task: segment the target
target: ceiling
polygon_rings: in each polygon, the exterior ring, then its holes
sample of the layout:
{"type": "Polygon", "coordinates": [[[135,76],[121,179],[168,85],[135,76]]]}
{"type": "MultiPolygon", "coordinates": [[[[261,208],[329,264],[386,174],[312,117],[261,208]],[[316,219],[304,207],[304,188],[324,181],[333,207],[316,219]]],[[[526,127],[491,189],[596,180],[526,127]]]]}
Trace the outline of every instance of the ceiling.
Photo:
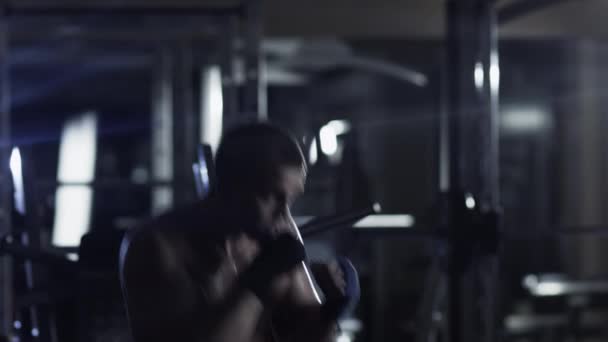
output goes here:
{"type": "MultiPolygon", "coordinates": [[[[266,35],[276,37],[291,37],[296,36],[311,37],[386,38],[437,39],[443,37],[444,27],[444,0],[268,0],[264,4],[264,25],[266,35]]],[[[608,0],[552,0],[556,3],[519,17],[501,26],[500,32],[503,37],[532,37],[537,38],[582,37],[608,38],[608,25],[604,25],[604,18],[608,10],[608,0]]],[[[229,7],[238,4],[237,0],[57,0],[50,2],[46,0],[13,0],[8,2],[10,6],[23,8],[42,7],[169,7],[173,8],[196,7],[229,7]]],[[[549,3],[549,0],[497,0],[497,7],[504,8],[520,1],[549,3]]]]}

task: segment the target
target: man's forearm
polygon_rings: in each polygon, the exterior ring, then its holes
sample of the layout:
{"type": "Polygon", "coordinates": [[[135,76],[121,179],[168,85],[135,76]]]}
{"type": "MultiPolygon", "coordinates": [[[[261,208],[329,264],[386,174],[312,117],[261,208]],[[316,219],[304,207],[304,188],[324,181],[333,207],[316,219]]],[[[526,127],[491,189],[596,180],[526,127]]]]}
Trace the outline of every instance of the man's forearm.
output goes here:
{"type": "Polygon", "coordinates": [[[245,289],[237,288],[221,303],[215,306],[214,310],[210,310],[208,315],[212,316],[205,319],[204,329],[200,332],[195,340],[202,342],[223,342],[227,341],[242,342],[250,342],[255,334],[263,309],[262,303],[253,293],[245,289]]]}
{"type": "Polygon", "coordinates": [[[306,265],[302,264],[295,271],[292,275],[292,284],[289,295],[279,308],[273,314],[273,319],[278,329],[287,340],[292,341],[309,341],[316,342],[335,341],[337,333],[337,322],[335,318],[328,314],[327,307],[319,301],[319,297],[315,290],[311,277],[306,265]]]}

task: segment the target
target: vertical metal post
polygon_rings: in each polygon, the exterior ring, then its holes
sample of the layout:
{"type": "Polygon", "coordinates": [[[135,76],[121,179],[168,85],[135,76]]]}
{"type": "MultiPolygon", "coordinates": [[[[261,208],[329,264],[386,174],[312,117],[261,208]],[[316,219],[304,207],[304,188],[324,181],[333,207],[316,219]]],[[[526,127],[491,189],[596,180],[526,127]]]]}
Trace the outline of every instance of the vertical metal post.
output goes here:
{"type": "Polygon", "coordinates": [[[223,41],[221,57],[222,62],[221,66],[222,78],[223,118],[224,123],[223,128],[230,127],[234,123],[239,112],[239,89],[237,81],[236,68],[236,64],[238,60],[237,46],[238,26],[238,17],[232,17],[227,20],[225,29],[227,38],[223,41]]]}
{"type": "Polygon", "coordinates": [[[175,71],[173,103],[174,107],[173,112],[173,149],[174,197],[175,205],[187,203],[195,198],[195,189],[194,180],[192,174],[192,166],[196,153],[196,145],[199,140],[197,132],[199,131],[194,106],[194,78],[195,74],[193,64],[192,42],[188,41],[186,42],[181,42],[177,52],[175,71]]]}
{"type": "Polygon", "coordinates": [[[450,188],[450,181],[452,176],[450,158],[450,149],[452,146],[450,143],[450,121],[451,117],[448,114],[448,85],[447,64],[451,62],[444,56],[445,63],[442,64],[440,72],[440,88],[439,93],[440,101],[438,127],[437,125],[438,139],[439,168],[438,177],[438,185],[440,193],[447,193],[450,188]]]}
{"type": "MultiPolygon", "coordinates": [[[[159,54],[156,68],[154,71],[154,81],[152,93],[152,97],[151,144],[151,167],[152,181],[161,181],[171,182],[173,178],[173,114],[173,57],[171,53],[167,48],[163,48],[159,54]]],[[[152,197],[151,210],[153,215],[159,214],[168,209],[173,205],[173,191],[169,185],[152,186],[152,197]]]]}
{"type": "MultiPolygon", "coordinates": [[[[479,97],[483,112],[480,122],[482,153],[480,154],[482,174],[480,197],[482,209],[493,211],[497,213],[501,213],[500,194],[500,154],[499,143],[500,133],[499,128],[500,124],[499,101],[500,75],[498,25],[498,12],[495,5],[496,1],[485,1],[481,4],[480,13],[480,46],[479,53],[485,76],[481,86],[482,90],[479,97]]],[[[498,338],[497,327],[500,321],[498,305],[498,294],[500,290],[499,277],[499,263],[498,254],[484,256],[477,267],[479,285],[478,298],[479,296],[481,325],[480,340],[486,342],[492,342],[498,338]]],[[[497,231],[500,227],[494,227],[497,231]]]]}
{"type": "Polygon", "coordinates": [[[447,38],[448,95],[450,158],[450,188],[465,188],[486,203],[496,205],[498,201],[498,95],[499,73],[495,10],[490,0],[449,0],[447,4],[448,27],[447,38]]]}
{"type": "Polygon", "coordinates": [[[449,181],[446,188],[445,180],[440,184],[451,192],[447,204],[448,216],[450,260],[453,264],[449,271],[448,290],[449,309],[448,322],[451,342],[492,340],[492,326],[487,326],[489,321],[482,317],[484,310],[477,303],[479,298],[477,279],[481,262],[469,263],[464,255],[471,252],[462,243],[464,239],[476,238],[462,235],[471,231],[461,212],[464,192],[470,192],[478,201],[477,205],[485,209],[498,209],[499,198],[498,175],[498,95],[499,73],[496,28],[496,15],[493,0],[448,0],[446,9],[447,21],[447,47],[446,62],[448,78],[447,89],[448,112],[446,120],[441,121],[449,127],[440,131],[443,142],[448,142],[449,159],[449,181]]]}
{"type": "Polygon", "coordinates": [[[481,162],[482,176],[482,187],[480,198],[489,208],[496,209],[500,207],[499,160],[499,97],[500,71],[498,45],[498,29],[497,12],[494,5],[495,1],[482,1],[479,10],[480,47],[478,52],[484,75],[483,82],[477,82],[481,79],[474,80],[481,85],[478,98],[482,108],[482,115],[480,119],[480,128],[482,144],[481,162]]]}
{"type": "Polygon", "coordinates": [[[262,0],[250,0],[245,3],[245,13],[243,26],[244,32],[245,79],[244,99],[243,108],[243,114],[247,117],[251,117],[261,121],[267,120],[267,100],[266,83],[264,79],[264,65],[261,47],[263,35],[262,14],[262,0]]]}
{"type": "MultiPolygon", "coordinates": [[[[462,190],[463,186],[462,174],[463,170],[461,150],[462,122],[462,97],[460,89],[463,77],[462,72],[471,70],[464,63],[462,53],[463,36],[467,36],[462,27],[467,13],[462,7],[462,1],[451,0],[447,2],[446,16],[447,20],[446,45],[447,50],[446,57],[448,80],[447,98],[448,104],[448,114],[446,122],[449,128],[446,132],[444,129],[441,133],[448,134],[449,148],[449,174],[448,191],[456,193],[462,190]]],[[[462,277],[459,269],[455,266],[459,251],[455,239],[459,227],[452,212],[456,210],[457,205],[451,201],[452,196],[448,196],[446,208],[449,214],[446,223],[450,229],[448,241],[449,255],[452,264],[448,270],[448,335],[448,342],[460,342],[464,341],[462,330],[462,277]]]]}
{"type": "MultiPolygon", "coordinates": [[[[9,65],[8,59],[9,55],[9,31],[7,20],[5,13],[0,13],[0,236],[10,233],[12,225],[11,218],[11,196],[12,182],[9,167],[9,162],[11,150],[11,130],[10,99],[10,88],[9,65]]],[[[0,258],[0,287],[1,295],[0,302],[1,310],[0,315],[2,323],[0,334],[8,336],[12,329],[13,303],[13,291],[12,260],[7,255],[0,258]]]]}

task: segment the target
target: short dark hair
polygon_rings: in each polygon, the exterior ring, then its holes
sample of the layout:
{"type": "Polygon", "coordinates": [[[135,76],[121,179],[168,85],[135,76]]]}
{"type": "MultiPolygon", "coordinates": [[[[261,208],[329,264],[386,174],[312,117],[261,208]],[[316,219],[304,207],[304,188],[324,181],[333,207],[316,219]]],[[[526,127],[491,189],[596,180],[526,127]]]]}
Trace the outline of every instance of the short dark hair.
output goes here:
{"type": "Polygon", "coordinates": [[[219,193],[246,192],[260,193],[268,190],[271,181],[278,176],[279,166],[286,166],[302,167],[306,171],[306,162],[299,144],[291,134],[275,125],[267,123],[250,123],[235,127],[224,134],[221,141],[216,154],[216,189],[219,193]]]}

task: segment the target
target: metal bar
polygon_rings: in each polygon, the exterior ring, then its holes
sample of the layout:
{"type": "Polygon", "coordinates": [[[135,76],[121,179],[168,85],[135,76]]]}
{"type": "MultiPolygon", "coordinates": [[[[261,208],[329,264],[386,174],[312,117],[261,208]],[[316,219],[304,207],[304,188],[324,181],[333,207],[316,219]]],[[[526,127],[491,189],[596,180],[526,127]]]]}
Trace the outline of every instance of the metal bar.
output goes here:
{"type": "MultiPolygon", "coordinates": [[[[34,305],[32,305],[28,308],[29,310],[31,330],[30,332],[31,336],[38,337],[40,333],[39,316],[38,308],[34,305]]],[[[34,279],[33,264],[31,260],[25,259],[23,262],[27,290],[30,291],[34,289],[34,279]]],[[[29,234],[28,232],[21,232],[21,242],[25,247],[29,247],[30,243],[29,234]]]]}
{"type": "MultiPolygon", "coordinates": [[[[479,41],[478,54],[483,70],[483,82],[479,82],[478,64],[471,68],[473,72],[473,80],[478,89],[479,102],[482,107],[482,115],[480,119],[480,137],[481,143],[480,156],[481,180],[479,198],[483,210],[489,210],[497,213],[500,212],[499,147],[499,95],[500,73],[498,46],[498,12],[494,1],[482,1],[479,10],[479,41]]],[[[497,255],[479,255],[475,269],[479,289],[475,291],[479,302],[480,331],[481,341],[490,342],[498,338],[497,328],[500,323],[497,296],[499,289],[499,265],[497,255]]],[[[498,229],[498,227],[486,227],[486,229],[498,229]]]]}
{"type": "MultiPolygon", "coordinates": [[[[8,163],[10,158],[11,148],[11,125],[10,102],[10,82],[8,66],[9,42],[8,24],[4,11],[0,15],[0,234],[6,234],[10,233],[12,225],[11,218],[11,195],[12,183],[8,163]]],[[[5,256],[0,258],[1,297],[0,300],[2,302],[0,315],[2,323],[0,334],[9,336],[12,328],[13,302],[13,293],[12,258],[5,256]]]]}
{"type": "Polygon", "coordinates": [[[461,67],[461,47],[459,43],[459,25],[458,18],[460,14],[458,11],[459,2],[451,0],[447,2],[447,11],[446,9],[447,23],[446,41],[447,47],[446,60],[448,80],[447,95],[448,109],[446,122],[448,126],[447,135],[448,135],[449,167],[449,174],[448,189],[452,190],[462,188],[461,169],[461,164],[459,160],[461,153],[461,145],[460,141],[461,131],[459,116],[459,109],[461,105],[459,77],[458,73],[461,67]]]}
{"type": "Polygon", "coordinates": [[[560,3],[573,0],[519,0],[508,5],[500,9],[498,13],[498,23],[501,25],[505,24],[520,17],[543,9],[550,6],[556,5],[560,3]]]}
{"type": "MultiPolygon", "coordinates": [[[[153,182],[166,182],[171,183],[174,178],[172,165],[173,161],[173,90],[174,57],[166,46],[163,46],[158,56],[157,66],[154,71],[154,81],[152,97],[151,146],[151,178],[153,182]]],[[[157,214],[171,207],[173,203],[173,192],[170,185],[159,185],[152,188],[152,214],[157,214]]]]}
{"type": "Polygon", "coordinates": [[[361,219],[368,216],[379,212],[379,206],[374,205],[362,210],[351,212],[341,215],[336,215],[328,217],[323,217],[314,219],[306,223],[300,227],[301,234],[305,237],[317,234],[341,227],[351,226],[361,219]]]}
{"type": "Polygon", "coordinates": [[[54,252],[27,246],[13,242],[5,241],[0,246],[0,255],[4,256],[9,255],[20,260],[28,260],[31,262],[63,267],[76,268],[77,263],[69,260],[65,255],[58,254],[54,252]]]}
{"type": "Polygon", "coordinates": [[[558,238],[566,238],[588,236],[594,236],[602,238],[608,236],[608,227],[604,226],[573,226],[571,227],[533,227],[519,227],[521,228],[518,232],[508,231],[503,233],[503,239],[518,241],[558,238]]]}
{"type": "Polygon", "coordinates": [[[135,183],[129,180],[119,180],[97,180],[90,182],[69,182],[47,181],[38,181],[34,184],[38,187],[47,188],[53,188],[61,186],[85,186],[95,188],[141,188],[163,186],[171,186],[176,182],[169,180],[153,180],[141,183],[135,183]]]}
{"type": "MultiPolygon", "coordinates": [[[[35,209],[39,199],[33,186],[32,180],[36,179],[34,170],[32,169],[31,160],[26,149],[20,147],[21,162],[22,166],[21,170],[23,183],[22,197],[24,198],[24,205],[23,210],[24,220],[22,225],[15,225],[13,228],[13,237],[20,237],[23,246],[28,247],[40,248],[40,230],[35,228],[41,227],[43,219],[35,209]],[[17,232],[18,228],[22,231],[17,232]]],[[[35,305],[29,306],[30,328],[29,335],[37,339],[45,339],[51,335],[45,334],[44,324],[43,324],[45,312],[35,305]]],[[[33,264],[31,260],[25,259],[23,263],[25,279],[28,292],[33,290],[37,285],[37,273],[38,267],[33,264]]]]}
{"type": "Polygon", "coordinates": [[[192,165],[195,159],[198,140],[196,120],[196,116],[193,108],[194,102],[194,72],[192,50],[192,43],[189,41],[180,42],[176,52],[176,58],[177,62],[175,66],[173,97],[173,175],[178,182],[174,182],[174,204],[177,205],[187,203],[195,198],[195,187],[194,180],[192,176],[192,165]]]}
{"type": "Polygon", "coordinates": [[[132,27],[128,29],[110,28],[98,28],[82,27],[78,32],[60,31],[56,29],[62,25],[50,25],[42,27],[31,27],[17,31],[11,35],[11,41],[26,44],[38,44],[44,36],[50,39],[59,39],[64,38],[68,39],[77,38],[85,39],[87,43],[102,43],[127,42],[131,43],[136,42],[141,45],[155,47],[160,42],[173,41],[180,39],[191,39],[193,40],[220,37],[221,32],[217,30],[211,25],[207,28],[195,29],[188,27],[180,28],[165,26],[161,27],[147,28],[142,27],[138,28],[132,27]]]}
{"type": "Polygon", "coordinates": [[[447,91],[448,109],[447,118],[448,130],[443,129],[443,141],[449,141],[449,195],[445,206],[449,214],[445,223],[448,228],[447,240],[449,252],[448,287],[448,316],[449,338],[450,342],[471,341],[490,341],[493,337],[493,323],[483,313],[493,312],[493,301],[486,300],[487,308],[472,304],[482,299],[479,294],[479,286],[475,280],[479,276],[486,278],[485,256],[472,254],[467,239],[476,237],[463,235],[473,227],[462,213],[464,206],[464,192],[469,192],[479,199],[479,205],[485,209],[496,209],[499,203],[498,172],[498,87],[499,76],[494,2],[485,0],[449,0],[447,4],[447,48],[446,61],[448,77],[447,91]]]}
{"type": "Polygon", "coordinates": [[[243,35],[245,46],[244,56],[245,60],[245,75],[244,104],[243,113],[246,119],[250,117],[259,121],[263,121],[267,120],[267,100],[266,87],[262,70],[263,66],[263,61],[261,48],[262,32],[262,7],[262,0],[248,0],[245,4],[245,14],[241,29],[243,35]]]}
{"type": "Polygon", "coordinates": [[[132,7],[111,7],[107,6],[101,7],[82,7],[78,8],[70,7],[17,7],[5,6],[5,13],[10,17],[58,16],[62,17],[69,16],[132,16],[136,15],[141,16],[150,16],[154,15],[165,16],[198,16],[221,17],[240,16],[244,13],[242,6],[214,8],[196,7],[148,7],[144,8],[132,7]]]}
{"type": "Polygon", "coordinates": [[[230,127],[236,120],[240,109],[239,96],[239,89],[236,71],[235,67],[238,57],[236,44],[238,35],[238,29],[239,23],[234,17],[226,22],[226,39],[222,42],[221,49],[221,55],[222,88],[223,110],[223,120],[222,131],[230,127]]]}
{"type": "Polygon", "coordinates": [[[440,248],[436,248],[436,252],[432,255],[431,262],[424,284],[424,288],[417,311],[416,318],[417,329],[416,336],[416,342],[427,342],[436,340],[436,335],[442,322],[438,322],[434,314],[440,313],[444,305],[444,297],[446,277],[443,268],[442,261],[444,257],[441,252],[440,248]]]}
{"type": "MultiPolygon", "coordinates": [[[[490,209],[498,209],[500,200],[499,171],[499,94],[500,72],[498,46],[498,32],[497,15],[491,3],[485,3],[480,10],[480,37],[479,58],[483,67],[484,81],[480,91],[480,102],[483,107],[480,127],[482,144],[481,154],[482,182],[480,198],[490,209]]],[[[472,68],[474,75],[477,70],[472,68]]]]}
{"type": "MultiPolygon", "coordinates": [[[[439,114],[439,118],[437,121],[438,151],[439,158],[438,183],[439,193],[447,193],[450,188],[450,172],[451,168],[450,163],[450,138],[449,121],[447,100],[448,96],[448,90],[447,63],[442,63],[440,73],[440,86],[439,95],[440,101],[439,114]]],[[[445,54],[443,57],[446,62],[447,60],[445,54]]]]}
{"type": "MultiPolygon", "coordinates": [[[[447,48],[446,61],[448,78],[447,97],[448,104],[447,119],[448,131],[443,133],[448,135],[449,171],[448,191],[453,192],[462,189],[461,168],[461,130],[459,109],[461,105],[461,100],[459,90],[461,63],[460,28],[461,14],[459,9],[461,2],[452,0],[446,2],[446,16],[447,20],[446,31],[447,48]]],[[[461,321],[461,292],[460,275],[454,266],[448,268],[447,280],[448,286],[448,302],[447,306],[448,338],[449,342],[462,342],[461,321]]],[[[456,230],[455,223],[452,218],[453,204],[450,201],[452,196],[448,196],[445,209],[449,213],[446,222],[450,230],[456,230]]],[[[456,247],[453,240],[448,242],[449,257],[457,255],[456,247]]]]}

